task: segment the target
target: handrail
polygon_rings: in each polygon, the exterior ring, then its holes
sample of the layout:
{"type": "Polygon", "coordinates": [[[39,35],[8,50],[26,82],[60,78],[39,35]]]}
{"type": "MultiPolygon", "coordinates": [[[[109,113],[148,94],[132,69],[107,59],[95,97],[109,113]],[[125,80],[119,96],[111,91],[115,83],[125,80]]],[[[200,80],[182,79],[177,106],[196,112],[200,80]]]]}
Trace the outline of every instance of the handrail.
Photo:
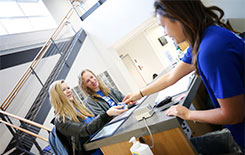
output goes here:
{"type": "Polygon", "coordinates": [[[34,126],[41,128],[50,132],[51,130],[51,129],[40,124],[26,119],[24,118],[22,118],[13,114],[9,113],[5,111],[0,110],[0,113],[4,115],[6,115],[19,120],[34,126]]]}
{"type": "Polygon", "coordinates": [[[35,69],[38,64],[39,64],[40,60],[44,55],[47,51],[48,49],[52,44],[52,40],[55,40],[57,37],[59,33],[65,25],[67,20],[68,19],[69,19],[74,11],[71,7],[67,14],[61,22],[55,31],[50,38],[41,49],[37,55],[29,66],[24,73],[20,79],[14,87],[13,89],[1,105],[0,108],[2,110],[6,111],[6,110],[9,106],[15,97],[27,80],[30,76],[32,72],[32,69],[35,69]]]}
{"type": "Polygon", "coordinates": [[[36,137],[47,142],[48,142],[48,139],[38,135],[32,132],[17,126],[9,123],[5,121],[4,122],[1,118],[0,121],[0,122],[12,127],[17,129],[28,134],[36,137]]]}

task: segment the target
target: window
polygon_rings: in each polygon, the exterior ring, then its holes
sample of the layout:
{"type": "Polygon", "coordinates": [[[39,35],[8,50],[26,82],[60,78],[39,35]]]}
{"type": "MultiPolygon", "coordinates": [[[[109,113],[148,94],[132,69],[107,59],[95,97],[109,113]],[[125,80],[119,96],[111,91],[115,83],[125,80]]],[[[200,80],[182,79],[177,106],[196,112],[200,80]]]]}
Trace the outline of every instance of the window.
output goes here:
{"type": "Polygon", "coordinates": [[[72,88],[73,95],[74,95],[76,99],[82,103],[82,101],[86,98],[86,94],[81,90],[79,86],[75,86],[77,87],[72,88]]]}
{"type": "Polygon", "coordinates": [[[107,71],[104,71],[104,72],[97,75],[99,77],[97,78],[101,78],[99,79],[107,86],[105,87],[112,88],[118,90],[118,89],[111,77],[107,71]]]}
{"type": "Polygon", "coordinates": [[[49,12],[43,3],[42,0],[1,0],[0,3],[0,35],[14,34],[19,33],[34,31],[49,29],[54,28],[57,26],[55,22],[51,16],[49,12]]]}

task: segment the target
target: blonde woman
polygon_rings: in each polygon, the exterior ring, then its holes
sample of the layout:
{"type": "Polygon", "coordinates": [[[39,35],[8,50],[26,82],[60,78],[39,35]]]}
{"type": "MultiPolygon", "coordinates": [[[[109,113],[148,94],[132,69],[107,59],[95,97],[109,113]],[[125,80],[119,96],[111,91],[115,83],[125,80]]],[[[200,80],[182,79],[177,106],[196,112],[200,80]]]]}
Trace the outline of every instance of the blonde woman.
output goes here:
{"type": "Polygon", "coordinates": [[[113,89],[109,89],[104,85],[102,81],[98,79],[98,77],[90,70],[86,69],[82,71],[79,77],[79,83],[80,87],[88,96],[86,99],[86,106],[92,111],[94,115],[98,115],[107,111],[110,107],[117,106],[118,102],[122,102],[124,96],[120,91],[113,89]]]}
{"type": "Polygon", "coordinates": [[[63,80],[59,80],[61,81],[56,81],[51,85],[49,90],[50,96],[50,101],[52,106],[54,107],[56,116],[54,122],[57,130],[61,133],[65,140],[66,144],[65,144],[68,149],[68,154],[74,154],[72,150],[72,145],[71,140],[73,136],[75,140],[75,154],[97,155],[101,155],[103,154],[99,149],[91,151],[85,151],[83,145],[90,137],[93,134],[102,128],[105,124],[111,120],[113,115],[118,115],[127,110],[122,110],[122,106],[116,106],[109,109],[102,114],[94,118],[92,113],[84,106],[75,99],[70,88],[63,80]]]}

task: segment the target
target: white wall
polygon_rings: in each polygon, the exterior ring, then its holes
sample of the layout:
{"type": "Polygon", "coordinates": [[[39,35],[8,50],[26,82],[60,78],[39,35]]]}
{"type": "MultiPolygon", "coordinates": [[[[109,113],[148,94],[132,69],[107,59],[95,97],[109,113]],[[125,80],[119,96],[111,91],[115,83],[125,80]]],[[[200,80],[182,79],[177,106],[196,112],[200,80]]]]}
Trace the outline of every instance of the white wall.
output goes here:
{"type": "Polygon", "coordinates": [[[78,77],[82,70],[86,69],[90,69],[91,70],[96,74],[98,74],[107,70],[105,63],[103,59],[101,59],[100,54],[91,41],[88,37],[87,37],[84,42],[82,47],[75,60],[66,78],[66,81],[69,85],[72,88],[78,85],[78,77]]]}
{"type": "Polygon", "coordinates": [[[145,31],[146,38],[148,39],[151,45],[154,49],[154,50],[160,59],[163,65],[164,65],[164,69],[168,67],[173,63],[167,56],[166,56],[168,52],[169,54],[172,58],[172,59],[176,59],[178,54],[178,51],[177,51],[173,41],[170,37],[164,35],[164,31],[162,27],[156,22],[156,23],[147,29],[145,31]],[[164,36],[165,38],[166,39],[168,43],[166,45],[162,46],[159,41],[158,38],[164,36]]]}
{"type": "Polygon", "coordinates": [[[202,0],[203,3],[207,6],[211,6],[215,5],[221,8],[222,8],[225,13],[225,17],[228,18],[245,18],[244,8],[245,4],[245,1],[243,0],[202,0]]]}
{"type": "Polygon", "coordinates": [[[202,0],[202,1],[205,5],[210,6],[215,5],[221,8],[225,13],[225,18],[229,18],[230,21],[233,28],[237,31],[241,32],[245,32],[245,11],[244,13],[245,1],[243,0],[202,0]]]}
{"type": "Polygon", "coordinates": [[[138,35],[133,39],[127,42],[127,44],[120,49],[121,51],[119,55],[124,55],[128,54],[131,57],[135,64],[139,65],[141,65],[144,67],[140,70],[137,66],[139,72],[142,76],[144,79],[146,83],[150,83],[153,80],[152,75],[155,73],[159,74],[160,73],[161,73],[164,67],[159,58],[154,51],[154,50],[151,45],[146,38],[144,33],[142,33],[138,35]],[[135,59],[138,62],[136,63],[135,63],[135,59]]]}
{"type": "Polygon", "coordinates": [[[83,27],[95,42],[98,41],[106,47],[110,47],[118,40],[119,40],[127,34],[135,29],[139,25],[141,24],[151,17],[152,17],[154,11],[153,8],[153,4],[154,0],[149,0],[145,1],[139,0],[108,0],[94,12],[87,18],[83,21],[83,27]]]}

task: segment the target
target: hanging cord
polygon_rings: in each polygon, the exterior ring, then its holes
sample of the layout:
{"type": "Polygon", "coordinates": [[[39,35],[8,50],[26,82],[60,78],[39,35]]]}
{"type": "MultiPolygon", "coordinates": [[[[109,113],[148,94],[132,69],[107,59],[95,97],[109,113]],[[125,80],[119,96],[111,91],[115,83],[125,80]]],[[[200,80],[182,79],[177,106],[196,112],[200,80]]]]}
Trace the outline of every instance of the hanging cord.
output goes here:
{"type": "Polygon", "coordinates": [[[152,140],[152,145],[149,147],[152,148],[154,147],[154,140],[151,132],[146,121],[145,117],[143,117],[144,123],[149,133],[152,140]]]}

